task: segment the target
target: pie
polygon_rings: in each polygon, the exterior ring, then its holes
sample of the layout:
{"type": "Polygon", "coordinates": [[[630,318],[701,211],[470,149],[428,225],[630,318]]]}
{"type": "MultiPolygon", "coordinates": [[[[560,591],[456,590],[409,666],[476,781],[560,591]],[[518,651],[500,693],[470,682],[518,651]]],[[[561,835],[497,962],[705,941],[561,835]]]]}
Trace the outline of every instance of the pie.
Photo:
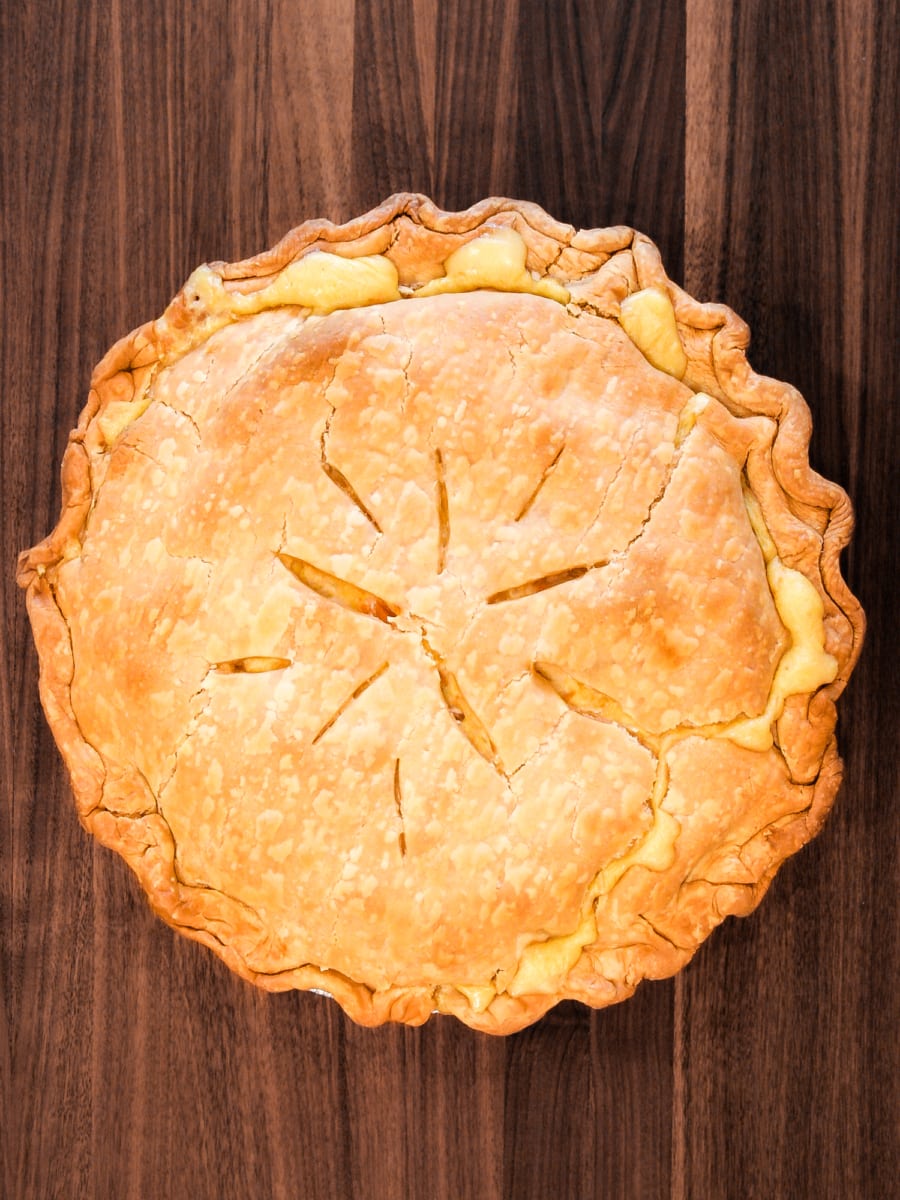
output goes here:
{"type": "Polygon", "coordinates": [[[162,315],[116,344],[96,369],[87,405],[62,460],[63,506],[58,527],[19,561],[40,660],[42,704],[69,770],[81,823],[131,865],[159,916],[267,990],[316,989],[332,994],[355,1021],[421,1023],[438,1011],[492,1034],[520,1030],[564,998],[600,1007],[627,997],[642,979],[673,975],[724,917],[753,910],[779,865],[819,830],[840,782],[834,706],[860,650],[864,617],[838,570],[853,518],[847,495],[808,467],[809,410],[793,387],[754,374],[745,357],[748,329],[728,308],[694,301],[667,278],[653,242],[626,227],[576,232],[530,204],[492,198],[462,213],[444,213],[422,196],[402,194],[345,226],[309,221],[256,259],[199,267],[162,315]]]}

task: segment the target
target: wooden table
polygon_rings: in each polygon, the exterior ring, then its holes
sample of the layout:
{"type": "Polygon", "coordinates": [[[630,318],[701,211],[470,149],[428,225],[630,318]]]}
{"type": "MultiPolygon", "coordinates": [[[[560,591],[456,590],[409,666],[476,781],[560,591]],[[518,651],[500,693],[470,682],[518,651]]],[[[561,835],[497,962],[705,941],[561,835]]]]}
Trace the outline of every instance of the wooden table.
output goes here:
{"type": "Polygon", "coordinates": [[[895,0],[544,0],[20,0],[0,12],[2,160],[2,620],[1,1041],[5,1197],[194,1200],[265,1198],[636,1198],[879,1200],[897,1194],[897,801],[896,524],[898,252],[898,6],[895,0]],[[249,256],[310,215],[347,219],[398,190],[424,191],[445,208],[461,208],[490,193],[527,198],[577,226],[631,223],[657,239],[670,273],[699,298],[726,301],[751,323],[755,369],[797,384],[814,410],[813,465],[851,491],[859,521],[845,573],[870,614],[869,642],[840,712],[846,782],[824,833],[783,869],[757,914],[722,927],[676,980],[643,985],[631,1002],[599,1013],[566,1003],[530,1030],[505,1040],[474,1034],[449,1018],[419,1029],[357,1029],[324,997],[259,993],[153,917],[125,865],[83,835],[37,696],[37,665],[21,597],[11,578],[15,553],[50,530],[59,512],[58,463],[94,364],[116,338],[160,310],[198,261],[249,256]]]}

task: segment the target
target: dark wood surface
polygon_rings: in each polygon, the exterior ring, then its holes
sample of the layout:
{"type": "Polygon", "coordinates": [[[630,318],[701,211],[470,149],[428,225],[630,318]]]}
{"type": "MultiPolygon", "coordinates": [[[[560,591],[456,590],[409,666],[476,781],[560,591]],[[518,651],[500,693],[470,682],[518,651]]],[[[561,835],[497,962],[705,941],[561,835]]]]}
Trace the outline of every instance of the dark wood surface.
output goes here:
{"type": "Polygon", "coordinates": [[[897,602],[898,159],[898,4],[892,0],[226,0],[27,0],[0,5],[0,210],[2,245],[0,440],[2,496],[2,805],[0,809],[0,1060],[4,1197],[219,1200],[274,1197],[452,1200],[630,1198],[882,1200],[898,1195],[897,602]],[[448,1017],[418,1030],[356,1028],[324,997],[261,994],[154,919],[125,866],[82,833],[37,696],[37,663],[13,571],[16,552],[48,533],[59,513],[58,461],[94,364],[119,335],[158,313],[197,262],[250,255],[311,215],[347,219],[398,190],[421,190],[449,209],[498,193],[532,200],[577,226],[633,223],[659,242],[670,273],[701,299],[725,300],[751,323],[754,367],[799,385],[814,409],[813,465],[852,492],[859,528],[844,570],[870,614],[869,641],[840,713],[846,781],[824,833],[784,867],[757,914],[722,927],[676,980],[643,985],[631,1002],[599,1013],[564,1004],[530,1030],[505,1040],[473,1034],[448,1017]]]}

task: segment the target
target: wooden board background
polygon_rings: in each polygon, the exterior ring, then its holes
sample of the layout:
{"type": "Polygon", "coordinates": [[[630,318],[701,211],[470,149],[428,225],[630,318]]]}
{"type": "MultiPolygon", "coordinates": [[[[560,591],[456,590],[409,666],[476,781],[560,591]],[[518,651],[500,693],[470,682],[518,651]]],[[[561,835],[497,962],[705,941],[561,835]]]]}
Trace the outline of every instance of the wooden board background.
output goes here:
{"type": "Polygon", "coordinates": [[[898,1196],[897,660],[896,409],[898,290],[898,5],[893,0],[151,0],[24,0],[0,5],[2,465],[2,805],[0,809],[0,1060],[4,1196],[224,1200],[254,1197],[468,1198],[801,1198],[861,1200],[898,1196]],[[598,1013],[566,1004],[529,1031],[503,1041],[473,1034],[447,1018],[417,1030],[359,1030],[326,998],[259,993],[153,918],[125,866],[82,834],[36,694],[37,666],[22,601],[12,581],[15,553],[47,533],[59,514],[58,461],[94,364],[119,335],[158,312],[198,261],[250,255],[308,216],[351,217],[397,190],[423,190],[448,209],[497,193],[530,199],[577,226],[632,223],[658,240],[670,272],[700,298],[726,301],[751,323],[755,368],[798,384],[814,408],[813,465],[851,490],[859,531],[844,567],[870,614],[869,642],[840,714],[847,780],[824,834],[785,867],[755,916],[723,926],[677,980],[644,985],[630,1003],[598,1013]]]}

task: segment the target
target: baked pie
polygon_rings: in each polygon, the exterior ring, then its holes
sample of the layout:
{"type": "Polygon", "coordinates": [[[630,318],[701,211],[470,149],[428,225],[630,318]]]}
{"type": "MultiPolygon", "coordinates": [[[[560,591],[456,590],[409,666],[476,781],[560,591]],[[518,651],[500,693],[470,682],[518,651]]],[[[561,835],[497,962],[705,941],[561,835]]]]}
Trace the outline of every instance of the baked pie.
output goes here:
{"type": "Polygon", "coordinates": [[[864,617],[838,571],[853,519],[846,494],[808,468],[809,410],[794,388],[754,374],[746,361],[747,327],[726,307],[695,302],[667,278],[652,241],[626,227],[576,232],[532,205],[494,198],[461,213],[443,213],[422,196],[402,194],[348,225],[307,222],[256,259],[199,267],[161,317],[121,340],[101,362],[62,463],[63,507],[58,527],[18,564],[40,657],[42,703],[69,769],[81,822],[132,866],[157,913],[259,986],[325,990],[359,1023],[422,1022],[437,1010],[493,1034],[518,1030],[567,997],[598,1007],[626,998],[642,979],[672,975],[725,916],[753,910],[781,862],[819,830],[840,781],[834,707],[860,649],[864,617]]]}

